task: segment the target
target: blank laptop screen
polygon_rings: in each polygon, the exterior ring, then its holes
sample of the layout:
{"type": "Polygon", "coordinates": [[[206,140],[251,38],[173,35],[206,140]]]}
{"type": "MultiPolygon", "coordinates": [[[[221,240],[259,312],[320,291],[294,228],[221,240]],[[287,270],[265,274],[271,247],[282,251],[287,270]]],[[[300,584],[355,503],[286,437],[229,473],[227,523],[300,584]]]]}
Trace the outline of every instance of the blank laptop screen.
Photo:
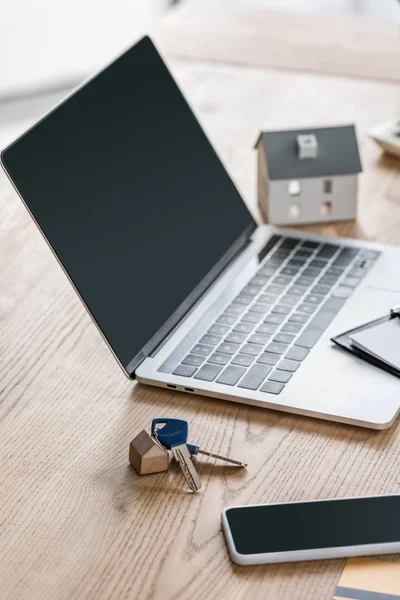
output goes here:
{"type": "Polygon", "coordinates": [[[3,163],[15,185],[122,365],[126,367],[136,357],[145,355],[149,343],[227,251],[254,223],[241,198],[151,41],[146,37],[78,91],[1,154],[3,163]]]}

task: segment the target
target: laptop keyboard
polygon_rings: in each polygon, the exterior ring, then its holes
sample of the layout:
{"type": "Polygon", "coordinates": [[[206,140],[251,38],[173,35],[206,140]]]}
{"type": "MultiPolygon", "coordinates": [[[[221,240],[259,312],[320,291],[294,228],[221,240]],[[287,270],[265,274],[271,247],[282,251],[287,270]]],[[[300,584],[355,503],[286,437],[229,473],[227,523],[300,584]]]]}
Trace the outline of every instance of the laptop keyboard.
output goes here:
{"type": "Polygon", "coordinates": [[[258,271],[232,302],[220,315],[173,371],[175,375],[251,390],[258,390],[267,394],[279,394],[292,379],[306,357],[336,315],[345,303],[380,253],[348,246],[304,240],[275,235],[270,239],[261,253],[263,260],[258,271]]]}

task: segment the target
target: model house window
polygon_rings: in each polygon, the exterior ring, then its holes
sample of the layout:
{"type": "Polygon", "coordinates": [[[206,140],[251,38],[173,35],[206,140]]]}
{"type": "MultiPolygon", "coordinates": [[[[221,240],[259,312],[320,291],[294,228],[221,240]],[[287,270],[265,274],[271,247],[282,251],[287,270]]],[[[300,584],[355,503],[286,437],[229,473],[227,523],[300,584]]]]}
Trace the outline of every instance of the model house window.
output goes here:
{"type": "Polygon", "coordinates": [[[299,204],[293,203],[289,205],[288,214],[290,220],[295,220],[299,218],[300,216],[300,208],[299,204]]]}
{"type": "Polygon", "coordinates": [[[331,193],[332,193],[332,180],[328,179],[326,180],[324,180],[324,193],[328,194],[331,193]]]}
{"type": "Polygon", "coordinates": [[[288,190],[290,195],[292,196],[296,196],[300,195],[301,187],[300,181],[296,180],[291,180],[290,182],[289,180],[288,190]]]}
{"type": "Polygon", "coordinates": [[[320,208],[321,214],[322,216],[327,217],[331,215],[332,211],[332,204],[330,201],[326,201],[322,203],[320,208]]]}

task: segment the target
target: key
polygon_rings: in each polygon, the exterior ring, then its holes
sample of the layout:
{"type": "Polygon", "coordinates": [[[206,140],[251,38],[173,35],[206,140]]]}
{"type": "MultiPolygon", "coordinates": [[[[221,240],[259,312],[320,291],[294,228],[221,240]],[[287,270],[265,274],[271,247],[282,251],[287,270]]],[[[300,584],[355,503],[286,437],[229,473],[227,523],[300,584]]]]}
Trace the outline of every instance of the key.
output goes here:
{"type": "Polygon", "coordinates": [[[231,332],[224,340],[224,342],[239,344],[244,342],[247,336],[245,334],[238,332],[231,332]]]}
{"type": "Polygon", "coordinates": [[[186,365],[180,364],[173,372],[173,374],[185,377],[191,377],[195,372],[197,367],[193,366],[186,365]]]}
{"type": "Polygon", "coordinates": [[[202,454],[211,457],[242,467],[247,467],[247,463],[239,461],[200,449],[199,446],[192,444],[187,444],[188,432],[188,425],[187,421],[176,419],[153,419],[151,428],[152,434],[156,436],[161,445],[167,449],[171,449],[172,450],[177,447],[186,446],[189,456],[192,455],[202,454]],[[158,426],[163,424],[165,425],[160,430],[158,426]]]}
{"type": "Polygon", "coordinates": [[[242,375],[245,373],[246,369],[240,366],[229,365],[222,373],[217,380],[217,383],[219,383],[232,386],[236,384],[242,375]]]}
{"type": "Polygon", "coordinates": [[[234,332],[245,333],[249,333],[253,330],[254,326],[253,324],[240,322],[234,327],[234,332]]]}
{"type": "Polygon", "coordinates": [[[198,491],[201,487],[201,481],[196,470],[191,458],[191,455],[187,446],[185,443],[171,447],[172,453],[175,459],[178,463],[181,468],[183,474],[190,489],[194,492],[198,491]]]}
{"type": "MultiPolygon", "coordinates": [[[[189,487],[194,492],[198,491],[201,487],[201,481],[191,458],[191,454],[187,445],[183,438],[187,438],[188,428],[187,422],[175,419],[154,419],[151,428],[151,434],[163,447],[170,449],[175,459],[181,468],[182,472],[189,487]],[[158,435],[173,421],[178,423],[172,424],[172,428],[175,432],[175,436],[171,437],[169,446],[165,445],[158,435]],[[164,424],[163,429],[158,429],[159,424],[164,424]]],[[[168,435],[168,431],[165,433],[168,435]]]]}

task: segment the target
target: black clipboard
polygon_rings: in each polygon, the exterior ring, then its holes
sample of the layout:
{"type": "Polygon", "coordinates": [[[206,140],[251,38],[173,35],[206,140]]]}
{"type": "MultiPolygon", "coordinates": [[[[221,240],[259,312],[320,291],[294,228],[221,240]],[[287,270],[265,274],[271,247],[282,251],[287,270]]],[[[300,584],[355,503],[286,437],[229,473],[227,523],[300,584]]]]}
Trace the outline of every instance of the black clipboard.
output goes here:
{"type": "Polygon", "coordinates": [[[369,322],[360,326],[347,331],[331,338],[331,341],[350,353],[400,378],[400,370],[390,365],[389,365],[375,357],[353,345],[350,336],[354,334],[371,328],[385,322],[393,318],[400,318],[400,305],[390,310],[390,311],[387,315],[369,322]]]}

